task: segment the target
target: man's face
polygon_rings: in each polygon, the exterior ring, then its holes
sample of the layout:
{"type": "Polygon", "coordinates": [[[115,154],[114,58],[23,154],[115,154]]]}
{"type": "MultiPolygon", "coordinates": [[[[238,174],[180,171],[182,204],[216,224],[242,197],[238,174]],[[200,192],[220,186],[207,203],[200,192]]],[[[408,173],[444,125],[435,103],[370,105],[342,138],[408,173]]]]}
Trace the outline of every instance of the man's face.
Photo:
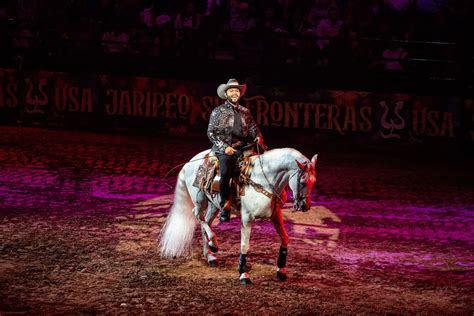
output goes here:
{"type": "Polygon", "coordinates": [[[230,102],[234,104],[237,104],[240,98],[240,90],[237,88],[229,88],[226,92],[227,97],[230,102]]]}

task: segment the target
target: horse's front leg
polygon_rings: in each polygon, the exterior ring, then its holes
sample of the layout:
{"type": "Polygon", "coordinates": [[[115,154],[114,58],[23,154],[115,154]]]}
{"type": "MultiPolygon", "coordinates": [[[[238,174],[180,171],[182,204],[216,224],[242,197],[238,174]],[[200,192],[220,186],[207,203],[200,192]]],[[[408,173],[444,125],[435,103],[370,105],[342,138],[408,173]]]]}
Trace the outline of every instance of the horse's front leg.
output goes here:
{"type": "Polygon", "coordinates": [[[274,226],[281,239],[281,243],[278,257],[277,262],[277,278],[281,281],[285,281],[287,278],[286,264],[287,256],[287,251],[289,240],[288,235],[285,228],[282,216],[282,212],[280,207],[276,207],[276,208],[272,215],[271,219],[274,226]]]}
{"type": "Polygon", "coordinates": [[[240,275],[240,280],[241,284],[251,284],[251,282],[248,271],[247,264],[247,254],[250,246],[249,244],[251,232],[251,220],[248,218],[250,217],[243,212],[242,213],[241,239],[241,251],[239,259],[238,267],[238,271],[240,275]]]}

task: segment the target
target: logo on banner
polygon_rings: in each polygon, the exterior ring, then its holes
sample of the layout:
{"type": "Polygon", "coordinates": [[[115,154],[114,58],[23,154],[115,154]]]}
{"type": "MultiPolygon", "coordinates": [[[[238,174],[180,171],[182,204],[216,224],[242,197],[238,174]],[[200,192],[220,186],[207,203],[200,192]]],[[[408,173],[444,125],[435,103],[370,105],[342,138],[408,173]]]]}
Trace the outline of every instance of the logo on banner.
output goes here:
{"type": "Polygon", "coordinates": [[[381,136],[386,139],[395,138],[399,139],[402,137],[397,133],[401,130],[405,129],[405,121],[400,113],[404,106],[403,101],[396,102],[395,107],[392,114],[390,113],[390,109],[385,101],[381,101],[380,104],[384,111],[381,118],[381,125],[384,130],[382,131],[381,136]]]}
{"type": "Polygon", "coordinates": [[[30,114],[38,114],[36,113],[45,114],[44,110],[39,107],[43,107],[48,104],[49,100],[46,94],[43,89],[47,82],[45,78],[40,79],[35,92],[35,85],[30,78],[24,78],[27,85],[27,90],[25,100],[27,106],[25,111],[30,114]]]}

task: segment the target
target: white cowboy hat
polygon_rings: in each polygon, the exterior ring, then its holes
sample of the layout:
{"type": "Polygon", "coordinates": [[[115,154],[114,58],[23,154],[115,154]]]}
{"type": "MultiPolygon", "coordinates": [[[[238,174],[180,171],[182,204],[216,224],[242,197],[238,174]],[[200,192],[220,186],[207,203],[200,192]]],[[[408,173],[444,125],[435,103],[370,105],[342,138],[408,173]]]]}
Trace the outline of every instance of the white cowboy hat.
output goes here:
{"type": "Polygon", "coordinates": [[[228,79],[230,80],[226,83],[228,84],[222,84],[218,86],[217,90],[217,94],[219,97],[223,99],[227,99],[226,95],[226,91],[231,88],[238,88],[240,91],[242,97],[245,93],[246,89],[246,84],[244,84],[240,85],[236,79],[228,79]]]}

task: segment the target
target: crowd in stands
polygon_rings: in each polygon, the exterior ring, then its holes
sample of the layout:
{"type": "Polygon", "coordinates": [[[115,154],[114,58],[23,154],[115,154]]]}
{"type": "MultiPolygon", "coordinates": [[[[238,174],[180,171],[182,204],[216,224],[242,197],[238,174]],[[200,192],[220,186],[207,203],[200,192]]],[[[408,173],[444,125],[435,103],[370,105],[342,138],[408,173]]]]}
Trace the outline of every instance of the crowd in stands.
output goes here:
{"type": "Polygon", "coordinates": [[[91,53],[154,56],[158,58],[194,58],[212,60],[239,60],[251,63],[290,64],[324,66],[329,65],[361,64],[373,69],[403,70],[405,66],[404,60],[411,57],[440,60],[457,58],[456,45],[468,42],[472,18],[472,1],[468,0],[221,0],[155,0],[0,0],[0,40],[5,50],[18,54],[33,50],[51,55],[91,53]]]}

